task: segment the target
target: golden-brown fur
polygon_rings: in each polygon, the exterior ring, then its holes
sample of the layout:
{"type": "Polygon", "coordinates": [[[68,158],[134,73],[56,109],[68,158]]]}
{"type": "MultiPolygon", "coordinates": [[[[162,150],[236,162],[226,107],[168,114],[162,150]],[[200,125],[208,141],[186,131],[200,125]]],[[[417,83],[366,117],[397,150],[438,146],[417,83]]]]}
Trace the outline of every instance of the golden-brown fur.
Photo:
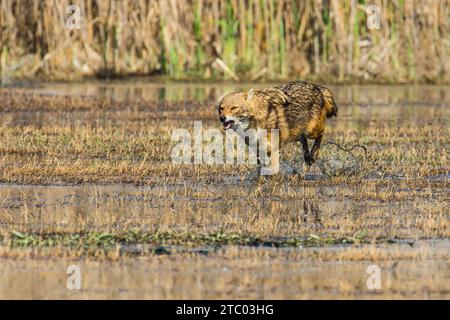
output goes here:
{"type": "Polygon", "coordinates": [[[304,151],[305,161],[310,165],[318,158],[320,144],[325,128],[326,118],[337,115],[337,108],[330,90],[322,86],[302,81],[292,81],[285,84],[256,91],[234,93],[224,96],[219,105],[219,117],[223,124],[225,129],[241,129],[245,131],[249,128],[279,129],[281,144],[294,141],[301,141],[304,151]],[[314,147],[309,151],[307,139],[315,139],[314,147]]]}

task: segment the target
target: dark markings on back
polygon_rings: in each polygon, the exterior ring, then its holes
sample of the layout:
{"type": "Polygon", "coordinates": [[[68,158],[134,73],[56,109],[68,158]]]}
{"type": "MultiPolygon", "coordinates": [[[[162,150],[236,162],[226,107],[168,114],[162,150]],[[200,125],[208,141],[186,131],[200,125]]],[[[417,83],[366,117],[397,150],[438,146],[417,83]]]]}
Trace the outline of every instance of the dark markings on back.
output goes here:
{"type": "Polygon", "coordinates": [[[304,122],[316,113],[320,113],[321,108],[323,104],[323,97],[319,86],[305,81],[290,81],[290,82],[274,87],[284,92],[288,99],[287,104],[293,105],[294,107],[285,108],[285,114],[289,127],[294,126],[300,122],[304,122]]]}

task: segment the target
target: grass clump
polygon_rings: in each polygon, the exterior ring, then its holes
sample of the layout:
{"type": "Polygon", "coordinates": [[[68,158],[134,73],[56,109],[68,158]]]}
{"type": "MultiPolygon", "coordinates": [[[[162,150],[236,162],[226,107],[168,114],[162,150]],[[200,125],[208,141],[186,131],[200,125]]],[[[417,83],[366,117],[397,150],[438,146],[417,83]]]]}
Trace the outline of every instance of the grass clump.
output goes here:
{"type": "Polygon", "coordinates": [[[40,248],[57,246],[71,248],[81,248],[88,249],[93,248],[112,249],[117,246],[138,245],[150,245],[161,251],[164,247],[176,246],[190,248],[202,246],[213,246],[238,245],[260,247],[307,247],[346,244],[368,243],[369,241],[365,232],[357,232],[354,236],[341,238],[325,237],[320,237],[314,234],[304,237],[297,236],[285,237],[263,237],[251,235],[219,232],[213,233],[198,233],[184,232],[180,233],[172,232],[157,232],[153,233],[149,232],[133,230],[121,233],[95,232],[79,233],[75,234],[71,233],[53,233],[47,234],[29,233],[12,230],[8,237],[2,236],[0,239],[4,244],[7,243],[13,248],[25,248],[29,247],[40,248]]]}

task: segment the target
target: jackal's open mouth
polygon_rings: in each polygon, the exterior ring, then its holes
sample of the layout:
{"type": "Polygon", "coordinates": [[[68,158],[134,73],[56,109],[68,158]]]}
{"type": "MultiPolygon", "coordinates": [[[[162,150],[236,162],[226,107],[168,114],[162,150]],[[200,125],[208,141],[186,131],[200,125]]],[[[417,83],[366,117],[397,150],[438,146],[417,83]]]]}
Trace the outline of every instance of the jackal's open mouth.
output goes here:
{"type": "Polygon", "coordinates": [[[232,120],[228,121],[227,121],[223,123],[223,126],[225,130],[232,128],[235,124],[236,123],[232,120]]]}

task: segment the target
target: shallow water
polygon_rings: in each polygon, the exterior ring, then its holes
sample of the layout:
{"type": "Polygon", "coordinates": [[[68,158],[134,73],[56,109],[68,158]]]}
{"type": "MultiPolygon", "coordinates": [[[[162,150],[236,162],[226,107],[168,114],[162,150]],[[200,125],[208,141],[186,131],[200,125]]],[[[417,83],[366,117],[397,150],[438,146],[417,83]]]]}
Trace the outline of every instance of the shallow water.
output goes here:
{"type": "MultiPolygon", "coordinates": [[[[91,81],[80,83],[44,83],[34,84],[26,88],[27,92],[46,95],[60,95],[106,97],[121,101],[126,100],[169,101],[202,100],[218,99],[226,93],[250,89],[252,87],[256,89],[277,85],[278,83],[227,83],[175,82],[162,82],[149,79],[138,79],[130,81],[111,81],[107,82],[91,81]]],[[[402,103],[412,104],[423,103],[438,105],[450,101],[450,94],[448,86],[428,85],[329,85],[334,93],[337,101],[341,104],[375,105],[379,104],[402,103]]]]}
{"type": "Polygon", "coordinates": [[[450,299],[448,252],[450,248],[450,240],[433,241],[418,241],[413,244],[367,245],[348,247],[300,248],[248,248],[231,246],[200,254],[177,254],[124,259],[111,261],[67,258],[24,259],[0,259],[0,277],[6,281],[0,281],[0,299],[7,299],[189,299],[408,299],[450,299]],[[80,290],[69,290],[66,285],[68,277],[66,271],[69,266],[78,266],[82,280],[80,290]],[[379,282],[370,281],[374,271],[379,275],[379,282]]]}

